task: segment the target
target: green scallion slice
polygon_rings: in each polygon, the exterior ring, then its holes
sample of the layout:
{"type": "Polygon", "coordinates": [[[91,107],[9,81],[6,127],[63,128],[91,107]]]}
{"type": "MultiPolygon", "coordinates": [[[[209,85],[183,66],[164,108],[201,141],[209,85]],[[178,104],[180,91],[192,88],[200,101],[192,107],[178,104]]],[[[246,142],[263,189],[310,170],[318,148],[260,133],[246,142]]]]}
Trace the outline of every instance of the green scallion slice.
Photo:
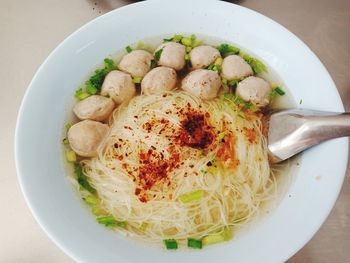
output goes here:
{"type": "Polygon", "coordinates": [[[166,247],[166,249],[171,250],[177,249],[178,247],[177,241],[173,239],[166,239],[168,240],[163,240],[164,243],[166,247]]]}
{"type": "Polygon", "coordinates": [[[71,151],[66,151],[66,158],[68,162],[75,162],[77,160],[76,153],[74,151],[70,150],[71,151]]]}
{"type": "Polygon", "coordinates": [[[194,201],[199,200],[203,197],[204,193],[204,191],[202,190],[198,190],[193,192],[183,194],[179,196],[179,200],[185,204],[194,201]]]}
{"type": "Polygon", "coordinates": [[[133,77],[133,83],[137,84],[141,83],[142,79],[141,77],[133,77]]]}
{"type": "Polygon", "coordinates": [[[129,46],[128,46],[125,48],[128,53],[130,53],[134,50],[129,46]]]}
{"type": "Polygon", "coordinates": [[[277,87],[274,88],[273,91],[274,92],[281,96],[285,95],[285,93],[281,88],[277,86],[277,87]]]}
{"type": "Polygon", "coordinates": [[[183,37],[181,36],[183,35],[180,35],[176,34],[175,36],[174,34],[173,41],[176,42],[180,42],[183,37]]]}
{"type": "Polygon", "coordinates": [[[152,69],[156,67],[157,65],[157,64],[156,60],[152,59],[150,63],[150,68],[152,69]]]}
{"type": "Polygon", "coordinates": [[[202,240],[192,239],[194,238],[188,238],[187,242],[187,246],[191,248],[200,249],[202,248],[202,240]]]}
{"type": "Polygon", "coordinates": [[[185,37],[181,39],[181,43],[186,46],[191,46],[192,42],[191,38],[190,38],[185,37]]]}
{"type": "Polygon", "coordinates": [[[163,52],[163,48],[160,49],[155,52],[155,57],[156,61],[159,61],[162,53],[163,52]]]}

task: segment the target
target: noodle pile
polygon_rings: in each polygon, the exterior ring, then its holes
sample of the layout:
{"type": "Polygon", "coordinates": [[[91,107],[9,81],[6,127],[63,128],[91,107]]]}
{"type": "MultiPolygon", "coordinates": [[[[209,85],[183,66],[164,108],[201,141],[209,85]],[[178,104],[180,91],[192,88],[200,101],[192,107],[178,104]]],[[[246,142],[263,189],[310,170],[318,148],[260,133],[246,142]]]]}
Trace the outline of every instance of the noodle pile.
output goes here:
{"type": "MultiPolygon", "coordinates": [[[[128,104],[118,107],[111,118],[111,130],[100,147],[97,158],[83,160],[81,164],[90,183],[97,191],[103,209],[120,221],[127,221],[126,231],[132,235],[148,241],[158,242],[170,238],[181,240],[191,237],[201,238],[211,233],[218,233],[228,227],[232,227],[249,220],[256,215],[263,204],[274,197],[275,181],[268,162],[266,138],[262,134],[261,114],[241,110],[231,101],[219,98],[208,101],[203,101],[183,91],[175,91],[162,95],[142,95],[134,97],[128,104]],[[196,144],[191,145],[183,143],[180,133],[184,128],[184,122],[190,113],[205,119],[207,126],[201,130],[208,129],[206,137],[200,138],[202,145],[196,144]],[[197,192],[201,196],[185,203],[183,197],[197,192]]],[[[187,127],[190,131],[197,127],[187,127]]]]}

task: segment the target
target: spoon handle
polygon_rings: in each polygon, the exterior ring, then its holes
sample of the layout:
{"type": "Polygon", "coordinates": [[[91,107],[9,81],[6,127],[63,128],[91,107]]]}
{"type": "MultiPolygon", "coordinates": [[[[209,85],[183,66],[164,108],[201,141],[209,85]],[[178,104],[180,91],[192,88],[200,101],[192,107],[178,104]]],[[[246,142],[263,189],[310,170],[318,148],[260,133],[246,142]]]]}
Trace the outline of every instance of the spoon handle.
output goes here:
{"type": "Polygon", "coordinates": [[[270,118],[268,140],[268,147],[271,155],[273,156],[272,161],[277,162],[282,161],[304,150],[329,139],[347,136],[350,136],[350,113],[337,113],[308,110],[288,110],[279,112],[272,114],[270,118]]]}

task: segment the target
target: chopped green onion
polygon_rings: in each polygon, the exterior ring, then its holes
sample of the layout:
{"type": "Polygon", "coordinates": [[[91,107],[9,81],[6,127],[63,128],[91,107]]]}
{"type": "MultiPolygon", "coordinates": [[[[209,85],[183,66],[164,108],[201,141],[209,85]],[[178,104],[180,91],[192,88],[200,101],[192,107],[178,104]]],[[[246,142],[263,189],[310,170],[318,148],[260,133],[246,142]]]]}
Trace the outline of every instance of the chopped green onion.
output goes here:
{"type": "Polygon", "coordinates": [[[92,193],[95,193],[96,191],[96,189],[92,187],[88,181],[86,176],[83,172],[81,166],[77,163],[74,164],[75,173],[77,177],[78,182],[81,186],[87,190],[92,193]]]}
{"type": "Polygon", "coordinates": [[[133,77],[133,83],[137,84],[141,83],[142,79],[141,77],[133,77]]]}
{"type": "Polygon", "coordinates": [[[220,57],[216,59],[214,63],[215,66],[220,66],[220,68],[223,62],[223,59],[220,57]]]}
{"type": "Polygon", "coordinates": [[[203,41],[195,41],[192,43],[192,47],[194,48],[198,46],[202,45],[203,41]]]}
{"type": "Polygon", "coordinates": [[[174,38],[173,37],[171,38],[165,38],[164,37],[163,42],[169,42],[173,41],[174,38]]]}
{"type": "Polygon", "coordinates": [[[221,82],[222,80],[222,84],[227,85],[227,79],[223,78],[222,78],[221,82]]]}
{"type": "Polygon", "coordinates": [[[166,239],[168,240],[163,240],[164,243],[166,247],[166,249],[170,250],[175,249],[179,248],[178,247],[177,241],[173,239],[166,239]]]}
{"type": "Polygon", "coordinates": [[[247,54],[241,53],[240,55],[252,68],[255,74],[259,74],[263,72],[267,72],[267,69],[265,65],[259,60],[250,56],[247,54]]]}
{"type": "Polygon", "coordinates": [[[156,67],[157,65],[157,63],[153,58],[150,63],[150,68],[152,69],[156,67]]]}
{"type": "Polygon", "coordinates": [[[104,60],[104,64],[105,64],[104,68],[95,70],[95,74],[90,77],[85,83],[88,91],[90,90],[92,93],[93,91],[91,87],[92,86],[96,88],[94,89],[100,90],[103,83],[105,77],[108,73],[116,68],[115,64],[113,60],[108,58],[105,58],[104,60]]]}
{"type": "Polygon", "coordinates": [[[189,62],[190,58],[189,54],[185,54],[184,58],[186,59],[184,60],[188,60],[189,62]]]}
{"type": "Polygon", "coordinates": [[[207,245],[219,243],[225,241],[224,236],[220,234],[212,234],[214,235],[209,235],[204,237],[202,240],[203,245],[205,246],[207,245]]]}
{"type": "Polygon", "coordinates": [[[69,145],[69,142],[67,137],[62,140],[62,141],[64,145],[69,145]]]}
{"type": "Polygon", "coordinates": [[[228,85],[232,87],[236,87],[239,81],[238,79],[234,79],[234,80],[229,81],[228,85]]]}
{"type": "Polygon", "coordinates": [[[194,34],[193,33],[190,37],[190,38],[192,41],[196,39],[196,35],[194,34]]]}
{"type": "Polygon", "coordinates": [[[99,217],[96,219],[99,224],[102,224],[106,226],[106,227],[110,227],[115,225],[117,221],[115,219],[113,216],[102,216],[104,217],[99,217]]]}
{"type": "Polygon", "coordinates": [[[80,89],[76,90],[75,95],[75,96],[78,100],[82,100],[90,96],[90,94],[86,92],[83,91],[81,87],[80,89]]]}
{"type": "Polygon", "coordinates": [[[181,201],[186,204],[187,203],[194,201],[199,200],[203,197],[204,193],[204,191],[202,190],[198,190],[190,193],[183,194],[179,196],[180,201],[181,201]]]}
{"type": "Polygon", "coordinates": [[[189,53],[192,49],[192,47],[188,46],[186,48],[186,52],[189,53]]]}
{"type": "Polygon", "coordinates": [[[221,55],[222,56],[224,56],[232,54],[238,54],[240,53],[240,49],[231,45],[227,44],[228,43],[224,43],[220,45],[217,48],[221,55]]]}
{"type": "Polygon", "coordinates": [[[192,42],[191,38],[190,38],[185,37],[181,39],[181,43],[186,46],[191,46],[192,42]]]}
{"type": "Polygon", "coordinates": [[[118,227],[123,228],[125,229],[127,224],[126,223],[125,221],[120,221],[120,222],[116,220],[113,216],[102,216],[104,217],[99,217],[97,218],[97,222],[106,226],[107,227],[118,227]]]}
{"type": "Polygon", "coordinates": [[[90,81],[86,81],[86,84],[85,82],[87,92],[92,95],[97,93],[98,89],[93,85],[92,84],[90,81]]]}
{"type": "Polygon", "coordinates": [[[221,141],[225,138],[226,134],[226,132],[222,132],[218,134],[218,140],[221,141]]]}
{"type": "Polygon", "coordinates": [[[97,197],[90,195],[88,196],[84,198],[83,198],[86,203],[90,205],[96,205],[99,201],[99,199],[97,197]]]}
{"type": "Polygon", "coordinates": [[[271,93],[271,96],[275,96],[277,94],[281,96],[285,95],[285,93],[281,88],[277,86],[277,87],[274,88],[271,93]]]}
{"type": "Polygon", "coordinates": [[[208,172],[209,172],[214,175],[218,174],[219,170],[216,166],[211,166],[207,168],[208,172]]]}
{"type": "Polygon", "coordinates": [[[194,238],[188,238],[187,242],[187,246],[191,248],[200,249],[202,248],[202,240],[192,239],[194,238]]]}
{"type": "Polygon", "coordinates": [[[299,104],[302,104],[303,100],[301,99],[300,98],[299,104]]]}
{"type": "Polygon", "coordinates": [[[69,123],[66,123],[65,127],[67,131],[72,127],[72,123],[71,122],[67,122],[69,123]]]}
{"type": "Polygon", "coordinates": [[[174,34],[173,41],[176,42],[180,42],[183,37],[181,36],[183,35],[180,35],[176,34],[175,36],[174,34]]]}
{"type": "Polygon", "coordinates": [[[127,53],[130,53],[134,50],[129,46],[128,46],[124,49],[126,49],[127,53]]]}
{"type": "Polygon", "coordinates": [[[231,100],[235,97],[234,96],[233,94],[228,92],[229,93],[224,93],[222,96],[222,98],[227,100],[231,100]]]}
{"type": "Polygon", "coordinates": [[[232,231],[228,228],[227,228],[221,233],[217,234],[213,234],[206,236],[202,239],[202,242],[204,246],[218,243],[232,239],[232,231]]]}
{"type": "Polygon", "coordinates": [[[70,150],[71,151],[66,151],[66,158],[68,162],[75,162],[77,160],[76,155],[74,151],[70,150]]]}
{"type": "Polygon", "coordinates": [[[155,52],[155,57],[156,61],[159,61],[162,53],[163,52],[163,48],[160,49],[155,52]]]}
{"type": "Polygon", "coordinates": [[[116,225],[117,226],[121,228],[125,229],[127,225],[126,221],[119,221],[121,222],[117,222],[116,225]]]}
{"type": "Polygon", "coordinates": [[[92,213],[96,216],[100,216],[104,215],[104,211],[99,207],[98,206],[94,206],[91,211],[92,211],[92,213]]]}

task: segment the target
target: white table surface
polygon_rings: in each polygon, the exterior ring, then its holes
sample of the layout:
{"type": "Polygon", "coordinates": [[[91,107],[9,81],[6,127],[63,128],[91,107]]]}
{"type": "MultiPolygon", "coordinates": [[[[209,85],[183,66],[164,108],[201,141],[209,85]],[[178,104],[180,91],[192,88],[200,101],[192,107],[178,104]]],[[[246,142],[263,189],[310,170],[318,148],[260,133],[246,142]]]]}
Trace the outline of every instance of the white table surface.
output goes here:
{"type": "MultiPolygon", "coordinates": [[[[32,77],[39,66],[51,51],[66,37],[85,23],[96,17],[113,9],[132,2],[124,0],[95,1],[83,0],[34,0],[30,1],[10,0],[0,0],[0,113],[2,117],[0,125],[0,262],[32,262],[39,263],[43,262],[60,263],[74,261],[66,255],[48,238],[35,221],[24,201],[16,176],[14,157],[14,133],[17,114],[23,95],[32,77]]],[[[323,0],[247,0],[245,1],[233,1],[270,17],[285,26],[306,42],[309,46],[320,58],[328,69],[336,83],[346,108],[350,111],[350,0],[337,0],[333,1],[323,0]]],[[[336,204],[331,214],[321,229],[307,245],[292,258],[288,262],[294,263],[299,262],[319,263],[340,262],[350,262],[350,180],[348,171],[342,191],[336,204]]]]}

